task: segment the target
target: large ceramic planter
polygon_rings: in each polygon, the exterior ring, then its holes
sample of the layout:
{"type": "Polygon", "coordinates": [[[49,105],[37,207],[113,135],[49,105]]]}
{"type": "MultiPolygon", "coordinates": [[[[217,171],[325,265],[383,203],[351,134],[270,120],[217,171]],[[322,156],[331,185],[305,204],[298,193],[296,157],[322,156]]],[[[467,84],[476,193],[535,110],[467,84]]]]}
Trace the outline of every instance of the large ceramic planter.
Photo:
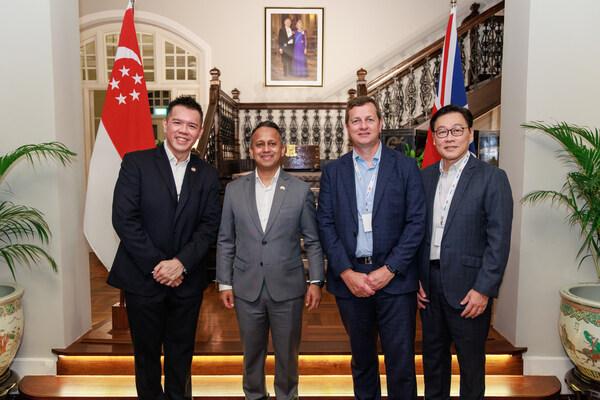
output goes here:
{"type": "Polygon", "coordinates": [[[580,376],[600,383],[600,284],[576,284],[561,288],[560,292],[561,298],[559,321],[559,331],[563,347],[570,358],[577,368],[580,376]]]}
{"type": "Polygon", "coordinates": [[[8,378],[9,372],[8,368],[12,361],[18,349],[22,339],[24,323],[24,318],[21,300],[24,292],[23,287],[15,283],[0,283],[0,384],[8,378]]]}

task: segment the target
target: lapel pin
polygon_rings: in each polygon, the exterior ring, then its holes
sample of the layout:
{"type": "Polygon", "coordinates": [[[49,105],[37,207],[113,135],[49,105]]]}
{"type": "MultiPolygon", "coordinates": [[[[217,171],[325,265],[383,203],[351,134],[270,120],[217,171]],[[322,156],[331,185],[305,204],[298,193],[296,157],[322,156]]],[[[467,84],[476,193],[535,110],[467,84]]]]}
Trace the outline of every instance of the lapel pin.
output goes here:
{"type": "Polygon", "coordinates": [[[194,167],[192,167],[190,168],[192,172],[196,172],[196,168],[194,167]]]}
{"type": "Polygon", "coordinates": [[[280,187],[281,190],[285,190],[286,189],[285,186],[280,186],[280,187]]]}

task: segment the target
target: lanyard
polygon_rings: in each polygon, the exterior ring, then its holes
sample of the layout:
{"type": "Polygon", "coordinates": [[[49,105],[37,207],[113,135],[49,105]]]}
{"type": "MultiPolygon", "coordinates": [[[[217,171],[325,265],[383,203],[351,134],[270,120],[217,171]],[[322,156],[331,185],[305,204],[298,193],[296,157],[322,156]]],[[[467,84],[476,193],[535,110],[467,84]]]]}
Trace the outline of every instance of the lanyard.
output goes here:
{"type": "MultiPolygon", "coordinates": [[[[375,183],[377,173],[374,173],[369,183],[365,197],[365,208],[366,212],[369,212],[368,205],[368,200],[370,193],[371,193],[375,183]]],[[[362,176],[359,170],[357,163],[355,159],[353,159],[354,168],[359,180],[362,185],[363,181],[362,176]]]]}
{"type": "MultiPolygon", "coordinates": [[[[467,163],[469,159],[469,153],[467,153],[467,158],[466,156],[458,169],[447,195],[445,200],[442,204],[440,218],[440,225],[443,227],[448,213],[450,204],[454,195],[456,187],[461,175],[463,170],[467,163]]],[[[438,195],[441,196],[441,181],[439,181],[437,191],[438,189],[438,195]]]]}

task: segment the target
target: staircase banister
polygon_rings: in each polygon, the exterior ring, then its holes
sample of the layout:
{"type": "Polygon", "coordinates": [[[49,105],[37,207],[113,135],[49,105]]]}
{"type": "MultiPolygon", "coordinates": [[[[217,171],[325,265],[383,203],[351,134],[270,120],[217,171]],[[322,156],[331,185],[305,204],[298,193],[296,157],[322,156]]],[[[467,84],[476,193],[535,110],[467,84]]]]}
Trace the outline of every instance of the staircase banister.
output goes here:
{"type": "MultiPolygon", "coordinates": [[[[414,55],[399,64],[371,81],[367,83],[367,95],[372,96],[377,88],[384,88],[392,84],[395,77],[413,68],[417,68],[423,64],[427,58],[431,58],[440,53],[444,42],[444,37],[442,37],[414,55]]],[[[457,34],[459,37],[465,34],[474,27],[480,24],[499,12],[505,8],[505,1],[503,0],[492,6],[482,13],[462,24],[457,30],[457,34]]]]}
{"type": "Polygon", "coordinates": [[[220,72],[216,67],[210,70],[211,77],[209,93],[209,104],[205,114],[203,126],[204,129],[197,145],[197,149],[202,159],[205,157],[210,134],[211,127],[213,124],[218,105],[220,92],[220,87],[221,83],[219,78],[220,76],[220,72]]]}
{"type": "Polygon", "coordinates": [[[303,110],[307,109],[316,110],[339,109],[344,109],[347,103],[343,102],[297,102],[265,103],[260,103],[239,103],[239,109],[242,110],[303,110]]]}

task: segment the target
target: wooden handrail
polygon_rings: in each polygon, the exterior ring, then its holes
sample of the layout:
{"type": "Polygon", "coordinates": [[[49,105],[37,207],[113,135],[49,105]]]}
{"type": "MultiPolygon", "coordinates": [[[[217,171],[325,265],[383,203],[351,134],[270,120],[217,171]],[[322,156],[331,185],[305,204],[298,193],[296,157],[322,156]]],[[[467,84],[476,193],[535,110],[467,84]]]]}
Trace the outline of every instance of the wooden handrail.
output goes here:
{"type": "MultiPolygon", "coordinates": [[[[424,64],[427,58],[431,58],[440,53],[444,42],[444,36],[399,64],[371,81],[366,84],[367,94],[372,96],[377,88],[384,88],[392,84],[395,77],[413,68],[415,69],[424,64]]],[[[465,34],[474,27],[480,24],[499,12],[504,9],[505,1],[503,0],[482,13],[464,23],[456,30],[459,37],[465,34]]],[[[357,85],[360,85],[361,75],[360,77],[360,69],[357,73],[358,77],[357,85]]]]}
{"type": "Polygon", "coordinates": [[[279,103],[239,103],[239,110],[297,110],[312,109],[310,110],[345,109],[346,103],[342,102],[292,102],[288,103],[283,102],[279,103]]]}
{"type": "Polygon", "coordinates": [[[204,129],[198,143],[197,148],[201,158],[204,159],[207,150],[207,146],[209,139],[211,127],[213,124],[218,105],[220,88],[220,71],[216,68],[210,69],[211,77],[211,84],[209,92],[209,104],[205,116],[203,125],[204,129]]]}

